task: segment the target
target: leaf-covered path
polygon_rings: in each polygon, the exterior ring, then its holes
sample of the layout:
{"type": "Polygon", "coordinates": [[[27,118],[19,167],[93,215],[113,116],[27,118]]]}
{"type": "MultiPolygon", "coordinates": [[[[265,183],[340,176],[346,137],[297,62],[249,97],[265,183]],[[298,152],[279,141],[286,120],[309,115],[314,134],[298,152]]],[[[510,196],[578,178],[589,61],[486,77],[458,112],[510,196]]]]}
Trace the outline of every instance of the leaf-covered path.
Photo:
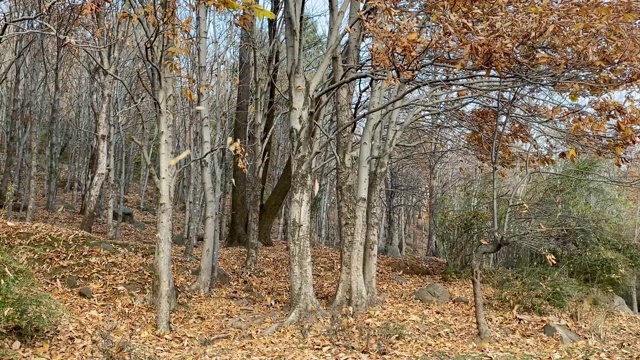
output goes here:
{"type": "MultiPolygon", "coordinates": [[[[111,243],[83,232],[42,224],[30,224],[0,222],[0,242],[12,248],[21,263],[29,264],[42,284],[68,311],[56,330],[31,343],[21,344],[18,350],[4,351],[15,358],[66,359],[372,359],[571,359],[575,358],[632,359],[640,355],[640,318],[632,315],[600,314],[576,323],[566,314],[556,314],[587,341],[565,347],[541,332],[547,318],[514,314],[489,308],[488,316],[496,341],[489,344],[476,343],[472,303],[424,304],[413,298],[413,292],[433,281],[444,283],[453,297],[462,296],[471,298],[471,285],[465,281],[445,282],[436,278],[402,275],[406,282],[400,282],[391,270],[392,259],[382,257],[379,270],[380,305],[355,318],[345,314],[285,328],[270,336],[264,336],[263,332],[285,316],[288,291],[288,262],[286,249],[281,241],[274,247],[260,249],[259,270],[250,274],[241,272],[244,254],[242,249],[222,249],[221,264],[231,275],[231,285],[218,287],[208,298],[183,290],[196,278],[192,273],[198,263],[183,261],[180,247],[175,247],[174,270],[179,291],[178,306],[172,318],[173,333],[159,336],[154,329],[154,310],[144,301],[150,287],[153,245],[139,234],[135,241],[111,243]],[[79,288],[90,288],[91,299],[79,295],[79,288]]],[[[339,268],[339,252],[317,246],[314,251],[315,287],[322,303],[326,308],[334,291],[339,268]]],[[[0,348],[10,349],[16,339],[0,339],[0,348]]],[[[150,227],[144,232],[149,240],[150,227]]],[[[134,231],[125,224],[125,232],[134,231]]]]}

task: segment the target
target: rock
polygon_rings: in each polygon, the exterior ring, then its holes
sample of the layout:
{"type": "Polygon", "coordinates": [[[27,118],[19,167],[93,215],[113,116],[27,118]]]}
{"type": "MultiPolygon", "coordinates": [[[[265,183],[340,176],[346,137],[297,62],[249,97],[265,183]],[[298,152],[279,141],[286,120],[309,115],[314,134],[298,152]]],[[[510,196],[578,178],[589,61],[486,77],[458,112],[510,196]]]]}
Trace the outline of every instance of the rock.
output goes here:
{"type": "Polygon", "coordinates": [[[627,305],[624,299],[618,295],[614,295],[613,297],[613,301],[614,309],[620,312],[625,313],[633,314],[634,312],[627,305]]]}
{"type": "Polygon", "coordinates": [[[91,289],[87,287],[80,288],[78,292],[81,297],[88,299],[92,299],[93,297],[92,291],[91,289]]]}
{"type": "Polygon", "coordinates": [[[218,266],[218,271],[216,279],[216,283],[222,285],[230,285],[230,282],[231,278],[228,272],[226,272],[223,268],[219,267],[218,266]]]}
{"type": "Polygon", "coordinates": [[[133,224],[134,220],[133,209],[132,209],[128,207],[124,206],[119,209],[114,209],[113,212],[113,219],[117,221],[120,217],[121,214],[122,216],[122,222],[133,224]]]}
{"type": "Polygon", "coordinates": [[[391,274],[391,278],[395,281],[399,283],[404,284],[408,283],[408,280],[399,275],[395,274],[391,274]]]}
{"type": "Polygon", "coordinates": [[[62,207],[62,209],[63,211],[72,213],[76,213],[77,211],[74,205],[66,203],[64,203],[62,207]]]}
{"type": "Polygon", "coordinates": [[[386,248],[383,246],[379,246],[377,249],[377,254],[380,255],[385,255],[386,253],[386,248]]]}
{"type": "Polygon", "coordinates": [[[133,227],[136,229],[140,230],[144,230],[146,226],[143,222],[138,221],[134,221],[133,223],[133,227]]]}
{"type": "Polygon", "coordinates": [[[76,276],[70,275],[72,276],[68,276],[65,280],[65,284],[67,287],[71,289],[79,287],[78,286],[78,280],[76,276]]]}
{"type": "Polygon", "coordinates": [[[386,252],[387,256],[394,257],[401,257],[401,254],[398,246],[389,246],[386,252]]]}
{"type": "Polygon", "coordinates": [[[101,242],[96,246],[110,253],[117,253],[117,249],[111,244],[105,242],[101,242]]]}
{"type": "Polygon", "coordinates": [[[448,290],[443,286],[437,283],[431,283],[426,287],[418,290],[414,292],[414,296],[422,302],[425,303],[430,303],[434,302],[443,303],[450,301],[450,294],[448,290]]]}
{"type": "Polygon", "coordinates": [[[21,347],[21,342],[17,340],[13,342],[11,346],[11,349],[15,351],[19,350],[21,347]]]}
{"type": "Polygon", "coordinates": [[[567,328],[561,325],[553,323],[548,323],[544,326],[543,330],[545,334],[550,337],[553,337],[556,333],[559,334],[561,343],[566,345],[567,344],[575,343],[581,341],[582,339],[581,337],[567,328]]]}
{"type": "Polygon", "coordinates": [[[173,236],[172,239],[173,244],[180,245],[184,245],[186,244],[186,240],[184,236],[181,234],[177,234],[173,236]]]}
{"type": "Polygon", "coordinates": [[[470,300],[468,298],[464,297],[455,297],[457,298],[453,299],[453,303],[462,303],[466,304],[470,303],[470,300]]]}

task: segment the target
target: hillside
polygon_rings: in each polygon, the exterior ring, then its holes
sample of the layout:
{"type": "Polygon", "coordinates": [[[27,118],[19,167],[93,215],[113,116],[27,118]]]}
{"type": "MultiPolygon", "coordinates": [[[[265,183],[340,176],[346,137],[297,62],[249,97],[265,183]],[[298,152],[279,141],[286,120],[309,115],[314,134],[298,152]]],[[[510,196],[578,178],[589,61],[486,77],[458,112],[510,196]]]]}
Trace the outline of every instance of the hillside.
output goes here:
{"type": "MultiPolygon", "coordinates": [[[[172,320],[174,332],[166,336],[155,335],[153,309],[144,301],[150,287],[153,246],[152,225],[140,232],[124,224],[124,242],[110,242],[83,232],[46,224],[8,223],[4,220],[0,225],[0,242],[11,249],[20,262],[31,267],[42,286],[67,309],[66,314],[55,330],[40,336],[36,341],[17,344],[11,335],[0,340],[1,355],[8,358],[59,359],[237,359],[241,358],[270,359],[451,359],[556,359],[585,358],[628,359],[640,354],[640,320],[637,316],[598,312],[586,313],[582,322],[576,323],[566,314],[555,314],[587,340],[570,346],[562,346],[558,340],[546,337],[542,331],[546,318],[487,309],[496,342],[476,345],[472,303],[423,304],[412,296],[416,290],[432,282],[439,282],[448,288],[453,298],[459,296],[471,298],[471,285],[466,281],[445,282],[438,278],[394,274],[391,270],[394,259],[382,257],[379,270],[379,290],[382,304],[357,317],[323,317],[318,321],[285,328],[270,336],[264,336],[263,331],[285,316],[288,291],[287,251],[281,241],[274,247],[260,249],[259,270],[251,274],[240,271],[244,255],[241,249],[223,249],[220,262],[231,275],[231,284],[218,287],[208,299],[184,290],[195,279],[192,270],[197,268],[197,262],[184,262],[180,247],[174,247],[174,271],[179,292],[179,303],[172,320]],[[91,292],[91,299],[80,296],[79,289],[87,287],[91,292]]],[[[314,251],[315,285],[318,297],[326,307],[335,288],[339,265],[339,251],[317,246],[314,251]]],[[[58,222],[75,223],[74,215],[57,213],[58,222]]]]}

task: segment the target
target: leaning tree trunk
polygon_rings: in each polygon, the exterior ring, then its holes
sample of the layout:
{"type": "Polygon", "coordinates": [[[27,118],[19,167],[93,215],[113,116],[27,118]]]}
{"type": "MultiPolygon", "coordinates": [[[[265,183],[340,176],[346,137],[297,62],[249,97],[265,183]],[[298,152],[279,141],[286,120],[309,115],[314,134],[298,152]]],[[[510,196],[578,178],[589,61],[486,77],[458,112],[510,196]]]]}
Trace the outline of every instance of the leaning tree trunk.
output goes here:
{"type": "MultiPolygon", "coordinates": [[[[258,241],[263,244],[269,246],[274,244],[271,238],[271,231],[274,222],[284,203],[290,188],[291,182],[291,167],[290,158],[287,162],[279,178],[267,199],[265,200],[265,192],[271,161],[272,154],[271,153],[273,134],[272,130],[275,125],[276,107],[277,83],[280,65],[280,43],[278,38],[277,23],[277,18],[268,20],[268,28],[270,48],[268,58],[268,69],[269,73],[268,90],[268,97],[266,101],[266,113],[264,129],[262,132],[262,142],[264,145],[264,150],[262,158],[261,183],[260,206],[258,232],[258,241]]],[[[272,3],[272,11],[274,15],[278,15],[280,8],[280,0],[274,0],[272,3]]]]}
{"type": "Polygon", "coordinates": [[[280,213],[290,189],[291,185],[291,159],[289,158],[275,186],[266,201],[260,209],[259,222],[259,230],[258,241],[263,244],[269,246],[274,244],[271,238],[271,232],[273,224],[279,213],[280,213]]]}
{"type": "MultiPolygon", "coordinates": [[[[96,152],[96,165],[95,172],[86,199],[84,209],[84,215],[80,226],[83,231],[91,232],[95,219],[95,209],[101,194],[104,182],[107,176],[108,171],[107,167],[108,157],[109,131],[109,123],[108,114],[112,96],[111,81],[104,79],[102,86],[102,97],[99,111],[96,120],[96,152]]],[[[105,74],[104,76],[110,76],[105,74]]]]}

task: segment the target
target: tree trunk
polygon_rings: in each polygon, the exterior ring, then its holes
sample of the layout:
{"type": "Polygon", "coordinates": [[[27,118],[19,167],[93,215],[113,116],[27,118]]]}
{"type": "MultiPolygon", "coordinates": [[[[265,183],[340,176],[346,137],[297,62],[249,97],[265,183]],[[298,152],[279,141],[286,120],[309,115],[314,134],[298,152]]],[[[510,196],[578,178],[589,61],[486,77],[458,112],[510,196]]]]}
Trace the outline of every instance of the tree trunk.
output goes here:
{"type": "Polygon", "coordinates": [[[62,46],[65,39],[57,38],[56,61],[54,69],[54,90],[51,105],[51,113],[48,136],[49,140],[48,152],[49,160],[48,176],[47,177],[48,182],[44,185],[48,187],[47,196],[47,202],[46,207],[49,212],[56,212],[57,189],[60,153],[61,149],[60,128],[61,128],[60,111],[61,94],[60,73],[60,67],[62,59],[62,46]]]}
{"type": "Polygon", "coordinates": [[[263,244],[269,246],[273,245],[273,242],[271,238],[271,230],[274,222],[282,208],[291,186],[291,159],[289,158],[275,186],[266,201],[260,209],[259,224],[259,232],[258,241],[263,244]]]}
{"type": "MultiPolygon", "coordinates": [[[[171,264],[173,198],[175,178],[175,165],[171,164],[173,147],[172,125],[173,121],[168,102],[170,102],[172,86],[168,78],[168,74],[161,74],[159,81],[157,111],[159,136],[159,151],[158,155],[159,165],[158,180],[159,198],[157,214],[157,238],[154,264],[155,268],[153,296],[157,310],[156,324],[159,331],[170,331],[170,314],[176,303],[176,296],[171,264]]],[[[164,67],[161,72],[165,73],[164,67]]]]}
{"type": "Polygon", "coordinates": [[[13,201],[13,195],[10,186],[12,176],[12,172],[14,169],[14,162],[17,156],[17,143],[16,134],[17,124],[22,113],[20,95],[21,71],[21,66],[18,66],[24,61],[16,61],[15,77],[12,94],[13,108],[8,117],[8,122],[6,126],[6,136],[7,142],[6,146],[4,167],[1,181],[0,182],[0,202],[3,206],[13,201]]]}
{"type": "Polygon", "coordinates": [[[381,222],[380,195],[386,171],[387,158],[381,156],[380,148],[382,140],[381,136],[382,132],[382,124],[375,131],[372,147],[369,183],[367,200],[365,239],[364,270],[364,278],[369,304],[374,304],[377,300],[377,268],[378,250],[380,242],[380,228],[381,222]]]}
{"type": "MultiPolygon", "coordinates": [[[[204,241],[200,263],[200,271],[197,279],[191,288],[205,294],[209,293],[211,286],[211,275],[215,273],[217,267],[218,235],[218,228],[220,176],[220,164],[216,160],[217,154],[210,154],[212,147],[212,142],[211,120],[209,114],[209,92],[205,90],[198,92],[201,131],[202,153],[205,157],[202,162],[200,171],[205,200],[205,214],[204,241]],[[211,170],[213,166],[218,178],[214,185],[211,170]]],[[[207,77],[206,73],[207,59],[207,5],[201,1],[198,5],[198,79],[200,84],[205,84],[207,77]]],[[[216,119],[218,139],[221,128],[220,119],[216,119]]]]}
{"type": "MultiPolygon", "coordinates": [[[[121,226],[118,218],[114,222],[113,215],[117,198],[116,194],[115,173],[115,119],[109,122],[110,131],[108,157],[110,170],[108,173],[106,199],[107,197],[107,220],[108,238],[115,239],[118,232],[116,227],[121,226]]],[[[142,151],[146,151],[143,148],[142,151]]]]}
{"type": "MultiPolygon", "coordinates": [[[[108,174],[107,162],[108,158],[109,130],[109,120],[108,115],[111,102],[112,91],[111,86],[111,81],[104,79],[102,86],[102,96],[99,110],[96,120],[96,145],[97,151],[95,172],[86,199],[84,209],[84,215],[80,227],[83,231],[92,232],[93,225],[95,220],[95,209],[102,190],[104,181],[108,174]]],[[[109,76],[105,74],[104,77],[109,76]]]]}
{"type": "MultiPolygon", "coordinates": [[[[280,44],[278,40],[277,22],[277,18],[268,20],[268,28],[270,48],[268,58],[268,69],[269,73],[268,92],[268,97],[266,101],[266,114],[262,140],[265,148],[262,158],[260,206],[258,233],[258,241],[265,245],[272,246],[273,242],[271,238],[271,231],[275,220],[283,205],[289,191],[291,184],[291,164],[289,158],[276,184],[265,201],[265,190],[271,162],[271,152],[273,133],[272,129],[275,125],[276,109],[277,82],[280,65],[280,44]]],[[[274,0],[272,3],[272,12],[277,16],[280,9],[280,0],[274,0]]]]}
{"type": "Polygon", "coordinates": [[[291,302],[290,312],[284,324],[296,322],[309,313],[320,309],[313,287],[310,228],[310,212],[312,187],[311,174],[311,167],[313,154],[311,133],[313,125],[309,118],[309,112],[311,100],[307,83],[303,74],[297,71],[289,75],[290,87],[289,91],[291,104],[289,116],[291,129],[292,162],[292,173],[290,219],[288,230],[288,243],[290,262],[291,302]]]}
{"type": "MultiPolygon", "coordinates": [[[[210,171],[209,168],[204,169],[196,163],[192,163],[189,168],[189,186],[187,198],[187,216],[185,224],[188,230],[186,235],[187,241],[184,252],[185,259],[191,259],[196,242],[201,222],[201,196],[205,180],[202,176],[201,171],[210,171]]],[[[198,138],[205,132],[201,131],[199,132],[195,131],[196,125],[192,123],[189,127],[190,148],[194,149],[191,156],[197,158],[199,157],[198,145],[201,145],[204,140],[198,138]]],[[[199,103],[201,107],[205,107],[207,109],[200,110],[201,114],[200,123],[206,121],[210,123],[209,106],[208,102],[199,103]]],[[[209,134],[211,133],[210,127],[211,125],[207,123],[209,134]]],[[[211,139],[208,139],[209,143],[209,148],[211,148],[211,139]]]]}
{"type": "Polygon", "coordinates": [[[38,160],[39,156],[38,152],[39,144],[39,124],[36,119],[32,119],[31,129],[30,148],[31,155],[30,164],[29,187],[29,195],[26,219],[27,222],[32,222],[34,218],[36,205],[37,205],[37,190],[38,186],[37,182],[38,176],[38,160]]]}
{"type": "MultiPolygon", "coordinates": [[[[251,44],[251,37],[252,31],[242,28],[239,48],[239,75],[234,127],[234,141],[240,141],[242,146],[246,146],[249,108],[251,101],[251,53],[252,49],[251,44]]],[[[231,220],[227,242],[227,246],[247,246],[247,224],[248,214],[246,194],[247,190],[247,181],[245,172],[237,165],[239,160],[239,154],[234,154],[233,171],[232,206],[232,213],[231,220]]],[[[253,28],[253,22],[250,27],[253,28]]]]}
{"type": "Polygon", "coordinates": [[[484,305],[482,292],[481,277],[482,253],[477,251],[473,256],[472,265],[473,274],[472,279],[473,294],[474,298],[475,312],[475,318],[479,337],[484,340],[490,339],[491,334],[484,312],[484,305]]]}
{"type": "Polygon", "coordinates": [[[630,289],[632,301],[632,309],[634,313],[638,313],[638,309],[637,288],[637,275],[633,274],[631,278],[630,285],[630,289]]]}
{"type": "MultiPolygon", "coordinates": [[[[340,217],[347,211],[354,215],[353,234],[341,234],[343,245],[341,274],[335,303],[338,307],[348,305],[357,311],[364,310],[370,301],[375,303],[376,297],[375,279],[369,278],[371,288],[365,288],[364,269],[364,257],[367,227],[367,217],[372,147],[376,128],[380,119],[380,113],[371,114],[365,126],[360,142],[355,193],[355,199],[342,197],[339,204],[343,211],[340,217]],[[344,204],[345,200],[354,202],[350,204],[344,204]],[[356,208],[348,209],[343,206],[354,207],[356,208]],[[349,241],[345,236],[352,237],[349,241]],[[345,259],[346,255],[350,259],[345,259]]],[[[379,106],[382,94],[382,86],[381,82],[375,82],[372,87],[370,102],[370,108],[375,108],[379,106]]],[[[371,262],[368,266],[375,266],[371,262]]],[[[369,256],[373,255],[368,251],[369,256]]]]}
{"type": "MultiPolygon", "coordinates": [[[[299,320],[308,313],[318,311],[320,308],[313,287],[310,229],[310,206],[312,185],[310,171],[310,160],[304,159],[309,153],[299,152],[293,164],[294,174],[291,193],[290,223],[288,227],[289,233],[288,237],[289,242],[291,295],[290,312],[284,324],[292,323],[299,320]]],[[[300,144],[299,150],[307,146],[300,144]]]]}
{"type": "Polygon", "coordinates": [[[438,252],[437,235],[437,205],[435,164],[430,167],[428,183],[428,242],[426,256],[439,256],[438,252]]]}
{"type": "MultiPolygon", "coordinates": [[[[333,307],[340,308],[346,306],[351,306],[358,311],[362,310],[366,305],[366,293],[362,271],[357,272],[357,267],[362,265],[362,258],[358,259],[357,240],[355,236],[355,211],[356,201],[355,196],[352,163],[352,134],[350,130],[349,123],[352,119],[350,106],[351,94],[348,87],[344,86],[336,91],[337,128],[343,130],[336,135],[336,149],[338,157],[338,164],[336,170],[336,191],[338,202],[338,233],[341,244],[341,270],[333,307]]],[[[336,74],[337,79],[342,79],[342,74],[336,74]]]]}

